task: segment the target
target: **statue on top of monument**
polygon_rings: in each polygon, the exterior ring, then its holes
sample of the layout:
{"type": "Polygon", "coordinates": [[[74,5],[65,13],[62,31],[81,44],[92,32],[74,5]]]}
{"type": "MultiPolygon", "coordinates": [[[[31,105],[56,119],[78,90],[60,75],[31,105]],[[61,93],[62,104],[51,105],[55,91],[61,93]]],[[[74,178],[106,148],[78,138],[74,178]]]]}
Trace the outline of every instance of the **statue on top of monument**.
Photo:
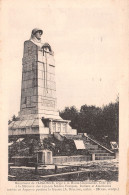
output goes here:
{"type": "Polygon", "coordinates": [[[36,28],[32,30],[30,41],[31,41],[35,44],[41,49],[46,48],[44,49],[51,51],[49,52],[53,53],[51,47],[48,43],[42,43],[41,41],[41,37],[43,33],[43,30],[38,28],[36,28]]]}

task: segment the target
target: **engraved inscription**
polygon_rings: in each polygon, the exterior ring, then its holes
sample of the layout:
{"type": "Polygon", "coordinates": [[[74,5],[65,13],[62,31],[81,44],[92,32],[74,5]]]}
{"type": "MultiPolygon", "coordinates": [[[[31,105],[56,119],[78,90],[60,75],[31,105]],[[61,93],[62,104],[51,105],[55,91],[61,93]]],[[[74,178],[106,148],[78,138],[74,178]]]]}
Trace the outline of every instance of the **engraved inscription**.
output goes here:
{"type": "Polygon", "coordinates": [[[43,100],[43,101],[42,105],[46,107],[50,107],[55,108],[55,102],[53,101],[47,100],[43,100]]]}

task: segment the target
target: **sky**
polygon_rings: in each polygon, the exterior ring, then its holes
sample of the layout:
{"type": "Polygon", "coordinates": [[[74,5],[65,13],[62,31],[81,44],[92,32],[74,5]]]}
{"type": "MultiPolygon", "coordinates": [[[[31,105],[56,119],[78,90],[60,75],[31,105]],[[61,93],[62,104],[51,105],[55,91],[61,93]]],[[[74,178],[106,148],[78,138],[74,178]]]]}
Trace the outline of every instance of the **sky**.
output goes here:
{"type": "Polygon", "coordinates": [[[22,67],[23,47],[24,41],[29,39],[31,34],[32,29],[37,27],[43,29],[42,42],[48,42],[51,46],[54,52],[55,63],[56,68],[57,107],[60,110],[67,106],[75,106],[79,109],[83,104],[91,105],[102,106],[115,101],[118,95],[121,85],[120,81],[124,72],[125,58],[124,60],[125,38],[124,10],[122,4],[120,5],[121,1],[104,1],[98,0],[88,1],[56,1],[36,0],[28,1],[15,1],[4,0],[2,4],[2,14],[3,22],[2,35],[3,61],[2,72],[4,87],[3,89],[6,97],[8,110],[8,118],[11,118],[13,114],[17,115],[20,109],[21,84],[22,74],[22,67]]]}

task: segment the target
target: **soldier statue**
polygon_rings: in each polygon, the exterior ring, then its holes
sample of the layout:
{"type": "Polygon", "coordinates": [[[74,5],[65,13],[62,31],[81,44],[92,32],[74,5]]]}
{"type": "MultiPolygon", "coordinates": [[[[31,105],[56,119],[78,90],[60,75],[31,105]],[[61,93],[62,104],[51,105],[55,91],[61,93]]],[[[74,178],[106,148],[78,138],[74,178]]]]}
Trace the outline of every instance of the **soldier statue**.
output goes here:
{"type": "Polygon", "coordinates": [[[32,30],[30,41],[31,41],[35,44],[41,49],[49,50],[49,52],[53,53],[51,47],[48,43],[42,43],[41,41],[41,37],[43,33],[43,30],[38,28],[36,28],[32,30]]]}

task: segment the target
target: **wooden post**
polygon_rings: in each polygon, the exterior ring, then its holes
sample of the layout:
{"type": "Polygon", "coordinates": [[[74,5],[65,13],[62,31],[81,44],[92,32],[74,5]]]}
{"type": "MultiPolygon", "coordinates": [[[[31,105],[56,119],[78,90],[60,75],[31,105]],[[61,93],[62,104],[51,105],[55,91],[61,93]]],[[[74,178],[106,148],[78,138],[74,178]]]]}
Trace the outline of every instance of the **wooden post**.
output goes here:
{"type": "Polygon", "coordinates": [[[57,173],[57,165],[55,165],[55,173],[57,173]]]}
{"type": "Polygon", "coordinates": [[[79,171],[79,166],[77,166],[77,171],[79,171]]]}
{"type": "Polygon", "coordinates": [[[88,172],[88,178],[89,180],[91,176],[91,172],[88,172]]]}
{"type": "Polygon", "coordinates": [[[95,161],[95,153],[92,153],[92,161],[95,161]]]}
{"type": "Polygon", "coordinates": [[[14,165],[14,163],[8,163],[8,174],[10,174],[10,169],[11,171],[10,166],[13,165],[14,165]]]}
{"type": "Polygon", "coordinates": [[[35,174],[37,174],[38,170],[37,172],[38,164],[39,163],[35,163],[35,174]]]}
{"type": "Polygon", "coordinates": [[[10,164],[8,162],[8,174],[10,174],[10,164]]]}
{"type": "Polygon", "coordinates": [[[52,120],[50,118],[49,127],[49,133],[52,134],[53,133],[52,124],[52,120]]]}

